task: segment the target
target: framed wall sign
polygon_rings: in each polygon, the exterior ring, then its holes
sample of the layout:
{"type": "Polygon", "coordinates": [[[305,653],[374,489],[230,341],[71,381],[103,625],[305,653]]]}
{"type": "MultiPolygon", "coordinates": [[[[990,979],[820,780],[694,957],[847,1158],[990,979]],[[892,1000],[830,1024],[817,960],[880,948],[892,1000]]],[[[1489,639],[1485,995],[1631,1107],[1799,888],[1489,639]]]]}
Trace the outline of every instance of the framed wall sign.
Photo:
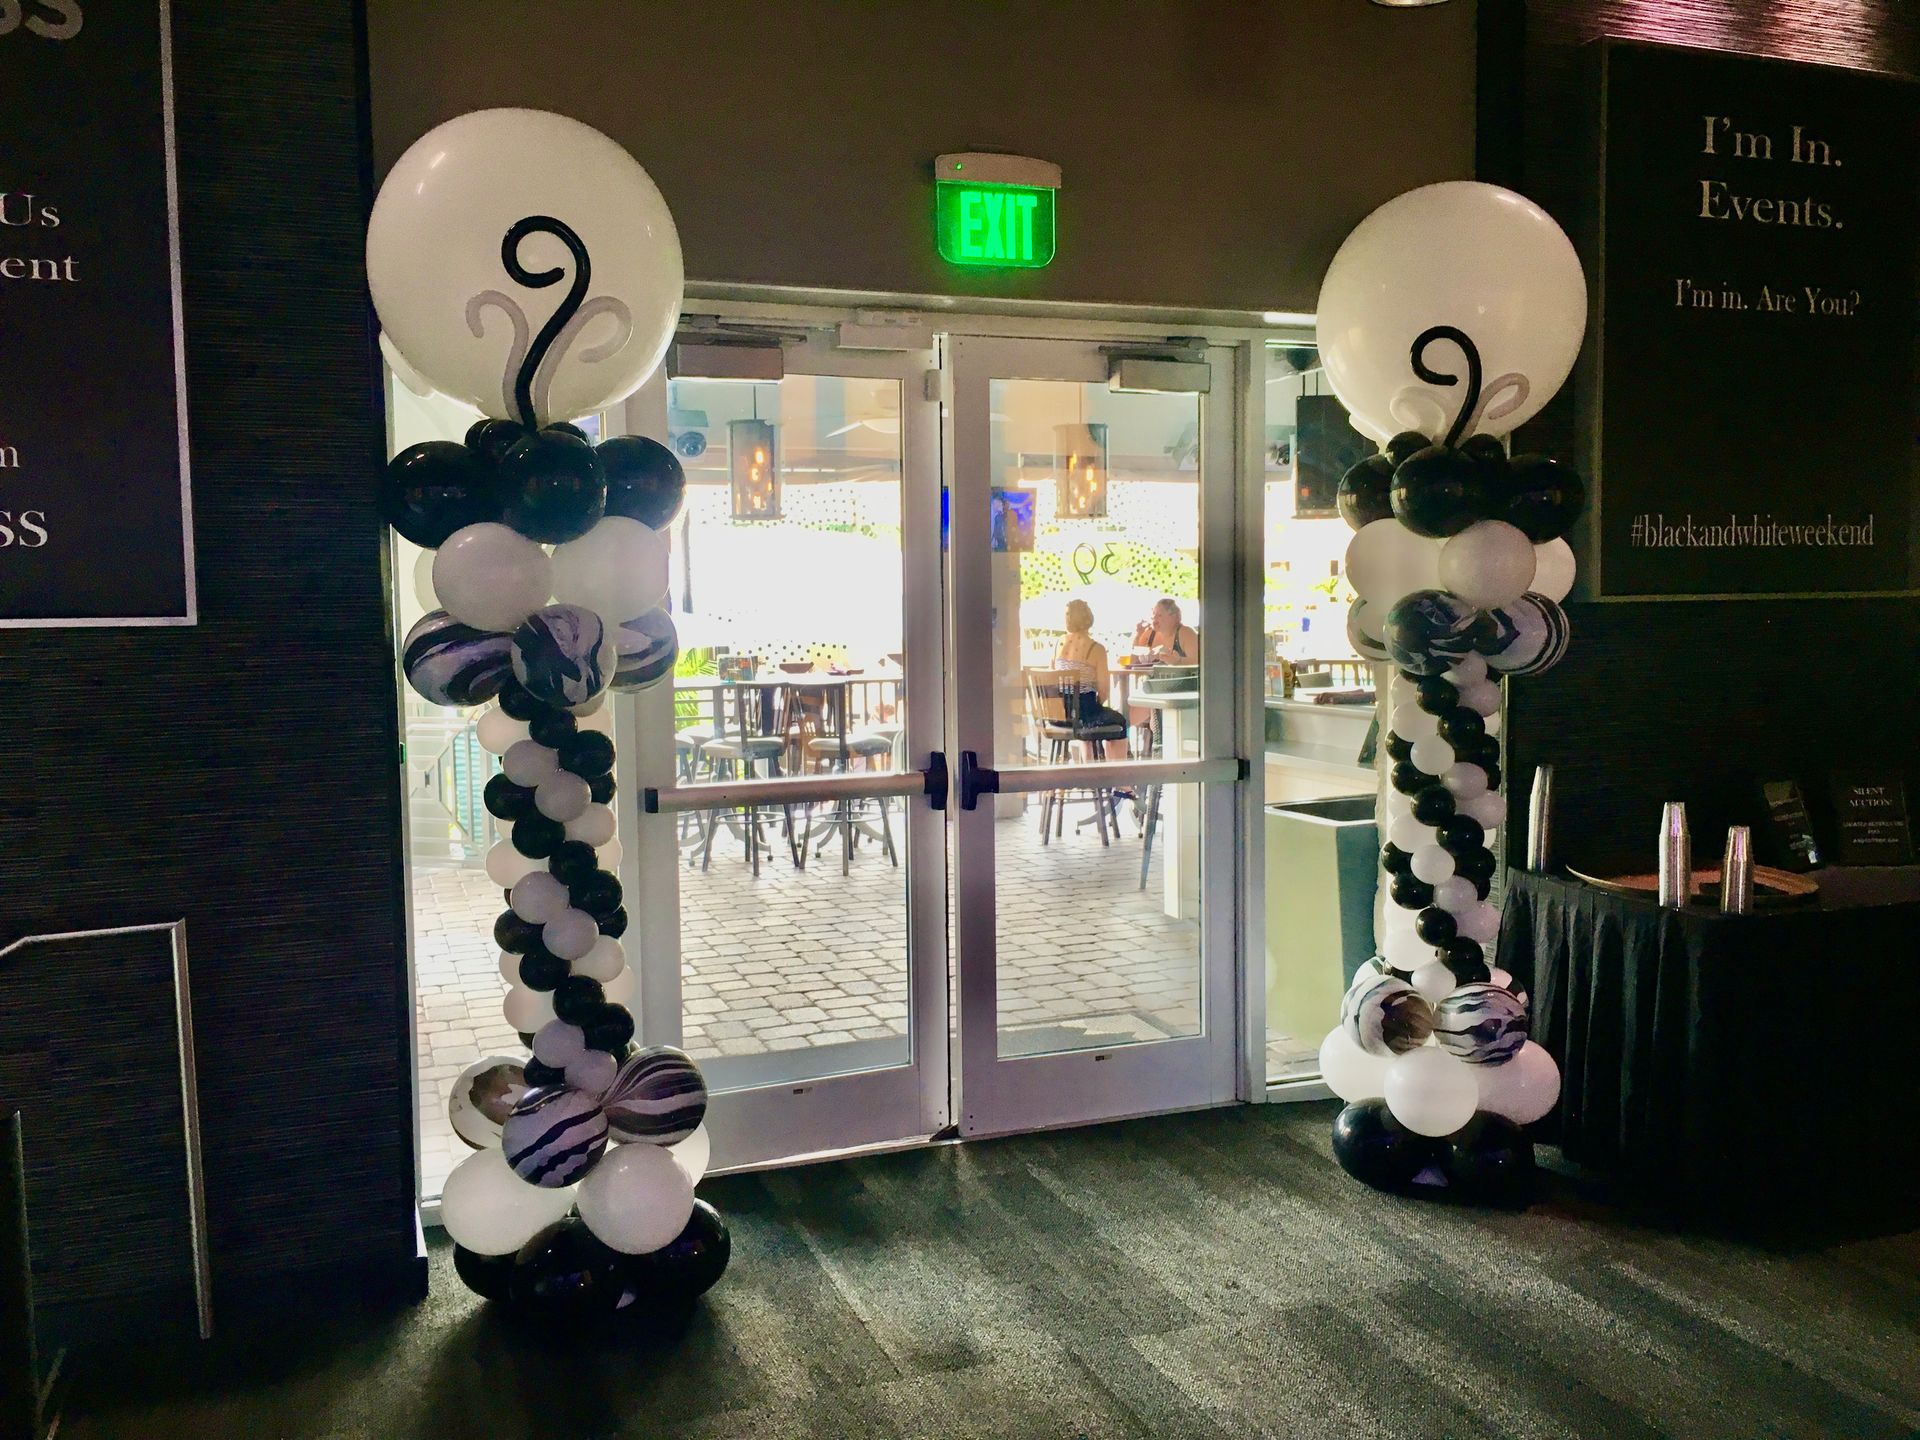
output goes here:
{"type": "Polygon", "coordinates": [[[1586,575],[1596,599],[1687,598],[1907,593],[1915,589],[1915,332],[1920,194],[1920,86],[1881,75],[1691,49],[1607,41],[1594,48],[1599,193],[1585,235],[1593,309],[1580,415],[1594,488],[1586,575]]]}
{"type": "Polygon", "coordinates": [[[1902,777],[1899,772],[1836,772],[1831,780],[1838,862],[1848,865],[1905,865],[1913,860],[1912,838],[1902,777]]]}
{"type": "Polygon", "coordinates": [[[0,403],[0,626],[188,625],[196,622],[173,122],[169,7],[165,0],[29,0],[0,7],[0,134],[0,351],[7,359],[7,382],[0,403]]]}

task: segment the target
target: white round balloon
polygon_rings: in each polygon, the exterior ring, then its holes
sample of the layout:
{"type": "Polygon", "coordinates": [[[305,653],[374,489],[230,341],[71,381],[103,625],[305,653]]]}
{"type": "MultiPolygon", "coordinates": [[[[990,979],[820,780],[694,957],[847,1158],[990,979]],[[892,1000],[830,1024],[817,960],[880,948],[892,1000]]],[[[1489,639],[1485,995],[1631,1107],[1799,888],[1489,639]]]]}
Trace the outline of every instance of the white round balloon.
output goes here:
{"type": "Polygon", "coordinates": [[[1505,434],[1536,414],[1563,384],[1579,350],[1586,318],[1586,285],[1573,245],[1545,210],[1512,191],[1475,181],[1448,181],[1406,192],[1372,212],[1342,243],[1323,280],[1317,307],[1317,338],[1329,383],[1359,424],[1377,436],[1417,427],[1433,435],[1452,421],[1463,399],[1465,364],[1456,347],[1444,341],[1431,345],[1425,359],[1439,373],[1460,375],[1463,383],[1446,388],[1422,382],[1410,367],[1414,339],[1434,326],[1455,326],[1473,339],[1483,366],[1483,414],[1467,433],[1505,434]]]}
{"type": "Polygon", "coordinates": [[[522,919],[535,924],[543,924],[571,906],[567,886],[546,870],[535,870],[522,878],[511,888],[510,905],[514,913],[522,919]]]}
{"type": "Polygon", "coordinates": [[[1411,749],[1411,761],[1417,768],[1429,775],[1437,776],[1444,775],[1456,761],[1456,754],[1449,742],[1435,735],[1413,741],[1411,749]]]}
{"type": "Polygon", "coordinates": [[[541,1229],[564,1218],[575,1203],[573,1187],[548,1188],[529,1184],[513,1172],[499,1147],[479,1150],[456,1166],[444,1182],[441,1204],[441,1222],[456,1243],[479,1255],[504,1255],[518,1250],[541,1229]]]}
{"type": "Polygon", "coordinates": [[[1507,605],[1531,589],[1536,567],[1535,548],[1524,533],[1511,524],[1498,520],[1481,520],[1443,542],[1439,556],[1440,584],[1478,610],[1507,605]]]}
{"type": "Polygon", "coordinates": [[[607,515],[582,537],[556,547],[553,553],[553,593],[557,601],[579,605],[599,614],[611,629],[660,605],[666,598],[668,583],[668,541],[665,535],[628,516],[607,515]]]}
{"type": "Polygon", "coordinates": [[[1473,1072],[1477,1083],[1479,1108],[1501,1115],[1518,1124],[1529,1124],[1542,1118],[1551,1111],[1560,1094],[1560,1072],[1551,1055],[1536,1042],[1530,1040],[1505,1064],[1462,1066],[1473,1072]]]}
{"type": "Polygon", "coordinates": [[[558,771],[536,785],[535,806],[539,813],[549,818],[563,823],[579,817],[591,802],[591,790],[587,781],[569,772],[558,771]]]}
{"type": "Polygon", "coordinates": [[[616,826],[614,814],[609,806],[596,803],[590,805],[579,815],[565,824],[566,839],[579,840],[596,847],[607,844],[614,837],[616,826]]]}
{"type": "Polygon", "coordinates": [[[481,715],[475,726],[476,737],[483,748],[492,754],[503,755],[516,742],[530,738],[527,723],[516,719],[495,706],[481,715]]]}
{"type": "Polygon", "coordinates": [[[629,1254],[644,1254],[661,1248],[678,1238],[693,1210],[693,1180],[663,1147],[652,1144],[613,1145],[580,1183],[578,1197],[580,1216],[594,1236],[613,1249],[629,1254]]]}
{"type": "Polygon", "coordinates": [[[600,935],[586,955],[573,961],[571,968],[572,974],[581,975],[604,983],[615,978],[627,965],[621,942],[616,937],[600,935]]]}
{"type": "Polygon", "coordinates": [[[489,879],[504,889],[510,889],[528,874],[543,868],[546,862],[522,855],[509,841],[501,840],[490,847],[485,862],[485,869],[489,879]]]}
{"type": "Polygon", "coordinates": [[[510,1027],[520,1034],[535,1034],[546,1024],[556,1018],[553,1010],[551,993],[535,990],[516,984],[503,999],[503,1015],[510,1027]]]}
{"type": "Polygon", "coordinates": [[[667,1152],[687,1174],[690,1182],[696,1186],[703,1177],[711,1163],[711,1137],[703,1123],[683,1140],[667,1148],[667,1152]]]}
{"type": "MultiPolygon", "coordinates": [[[[503,754],[502,771],[514,785],[536,787],[560,773],[558,754],[554,749],[530,738],[515,743],[503,754]]],[[[512,823],[508,820],[503,829],[510,832],[512,823]]]]}
{"type": "Polygon", "coordinates": [[[599,937],[598,926],[592,916],[569,906],[542,925],[542,942],[549,951],[563,959],[570,961],[581,959],[589,953],[599,937]]]}
{"type": "Polygon", "coordinates": [[[1570,591],[1576,577],[1577,567],[1573,551],[1564,537],[1555,539],[1535,547],[1535,571],[1530,590],[1556,602],[1562,601],[1570,591]]]}
{"type": "Polygon", "coordinates": [[[1458,982],[1447,965],[1436,959],[1431,959],[1410,971],[1410,982],[1421,995],[1431,1003],[1438,1003],[1456,988],[1458,982]]]}
{"type": "Polygon", "coordinates": [[[421,549],[415,558],[412,574],[412,581],[415,597],[425,614],[442,608],[432,585],[432,570],[437,551],[430,549],[421,549]]]}
{"type": "Polygon", "coordinates": [[[1322,1079],[1337,1097],[1350,1103],[1383,1097],[1388,1059],[1361,1050],[1346,1033],[1343,1027],[1336,1027],[1325,1037],[1319,1052],[1319,1066],[1322,1079]]]}
{"type": "Polygon", "coordinates": [[[533,611],[544,605],[551,586],[551,561],[543,547],[500,522],[480,522],[457,530],[434,554],[432,577],[434,591],[446,610],[464,624],[490,632],[511,631],[533,611]]]}
{"type": "Polygon", "coordinates": [[[1439,587],[1440,542],[1416,534],[1393,518],[1371,521],[1354,534],[1346,552],[1345,568],[1349,582],[1369,605],[1377,606],[1383,617],[1392,604],[1411,591],[1439,587]]]}
{"type": "Polygon", "coordinates": [[[1411,852],[1410,868],[1416,878],[1430,885],[1439,885],[1454,876],[1456,868],[1455,857],[1437,843],[1429,843],[1411,852]]]}
{"type": "Polygon", "coordinates": [[[435,128],[410,146],[385,179],[369,219],[366,253],[369,283],[380,320],[401,356],[434,388],[496,417],[518,418],[513,393],[517,363],[573,285],[577,264],[563,240],[541,230],[521,238],[514,257],[527,273],[557,271],[561,282],[534,289],[515,281],[503,261],[503,242],[514,225],[529,217],[553,217],[576,233],[589,255],[589,281],[581,308],[560,335],[534,384],[536,408],[543,422],[571,419],[605,407],[633,392],[660,363],[679,316],[685,279],[679,238],[665,201],[645,171],[623,148],[593,128],[564,116],[527,109],[492,109],[468,113],[435,128]]]}
{"type": "Polygon", "coordinates": [[[1389,1062],[1383,1095],[1390,1113],[1408,1129],[1425,1136],[1446,1136],[1458,1130],[1471,1119],[1480,1102],[1480,1088],[1473,1071],[1484,1067],[1471,1067],[1439,1047],[1427,1046],[1397,1056],[1389,1062]]]}

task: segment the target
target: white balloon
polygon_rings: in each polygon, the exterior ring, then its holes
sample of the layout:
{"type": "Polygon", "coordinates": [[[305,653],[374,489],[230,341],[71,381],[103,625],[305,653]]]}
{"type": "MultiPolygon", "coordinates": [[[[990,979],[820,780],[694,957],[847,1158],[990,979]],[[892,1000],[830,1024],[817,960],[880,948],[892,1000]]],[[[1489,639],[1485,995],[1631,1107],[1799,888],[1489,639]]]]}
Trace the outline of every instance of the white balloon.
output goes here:
{"type": "Polygon", "coordinates": [[[1436,776],[1443,775],[1455,762],[1455,752],[1447,742],[1436,735],[1413,741],[1411,758],[1414,765],[1427,774],[1436,776]]]}
{"type": "MultiPolygon", "coordinates": [[[[578,318],[562,331],[534,389],[541,422],[572,419],[607,406],[633,392],[659,365],[680,313],[683,288],[682,252],[670,213],[655,184],[625,150],[595,129],[560,115],[524,109],[491,109],[464,114],[427,132],[404,153],[383,183],[369,219],[366,252],[369,283],[379,318],[403,355],[433,387],[497,417],[520,418],[513,403],[514,361],[568,293],[568,284],[534,290],[515,281],[503,263],[503,237],[525,217],[555,217],[576,233],[589,255],[591,280],[578,318]]],[[[516,259],[526,272],[556,271],[570,283],[579,266],[561,239],[539,230],[517,244],[516,259]]]]}
{"type": "Polygon", "coordinates": [[[1439,583],[1439,542],[1418,535],[1391,518],[1371,521],[1354,534],[1346,553],[1345,566],[1348,580],[1365,601],[1379,608],[1383,617],[1392,604],[1412,590],[1437,587],[1439,583]]]}
{"type": "Polygon", "coordinates": [[[621,942],[613,936],[600,935],[585,956],[575,959],[571,965],[572,973],[594,979],[605,984],[626,968],[627,962],[621,942]]]}
{"type": "Polygon", "coordinates": [[[1499,967],[1490,967],[1490,982],[1499,986],[1511,988],[1512,980],[1511,973],[1499,967]]]}
{"type": "Polygon", "coordinates": [[[1457,988],[1457,981],[1448,967],[1438,960],[1430,960],[1411,971],[1410,982],[1419,993],[1431,1003],[1437,1003],[1457,988]]]}
{"type": "Polygon", "coordinates": [[[1434,885],[1434,904],[1440,908],[1456,915],[1479,903],[1477,889],[1472,881],[1456,875],[1434,885]]]}
{"type": "Polygon", "coordinates": [[[1441,776],[1442,785],[1459,801],[1470,799],[1487,791],[1487,772],[1478,764],[1456,760],[1441,776]]]}
{"type": "Polygon", "coordinates": [[[1458,810],[1476,820],[1486,829],[1492,830],[1503,824],[1507,814],[1507,804],[1505,798],[1498,793],[1489,791],[1469,798],[1459,803],[1458,810]]]}
{"type": "Polygon", "coordinates": [[[615,817],[610,807],[602,804],[590,804],[580,815],[567,822],[565,828],[566,838],[583,841],[589,845],[597,847],[606,844],[613,838],[615,830],[615,817]]]}
{"type": "Polygon", "coordinates": [[[515,785],[535,787],[559,773],[559,758],[555,750],[529,738],[515,743],[502,756],[502,771],[515,785]]]}
{"type": "Polygon", "coordinates": [[[1446,672],[1446,677],[1457,686],[1464,687],[1485,679],[1489,669],[1486,659],[1476,652],[1467,655],[1446,672]]]}
{"type": "Polygon", "coordinates": [[[609,1247],[627,1254],[644,1254],[662,1248],[679,1236],[693,1210],[693,1180],[665,1149],[658,1145],[640,1143],[613,1145],[577,1187],[580,1216],[592,1233],[609,1247]]]}
{"type": "Polygon", "coordinates": [[[703,1123],[684,1139],[676,1144],[666,1148],[667,1152],[687,1174],[690,1182],[696,1186],[704,1176],[711,1162],[711,1137],[703,1123]]]}
{"type": "Polygon", "coordinates": [[[542,925],[542,942],[551,953],[569,961],[580,959],[590,952],[599,935],[597,922],[585,912],[568,907],[542,925]]]}
{"type": "Polygon", "coordinates": [[[573,1187],[548,1188],[529,1184],[513,1172],[499,1147],[478,1150],[456,1165],[445,1181],[441,1202],[441,1222],[454,1242],[479,1255],[504,1255],[516,1251],[543,1228],[565,1217],[576,1200],[573,1187]]]}
{"type": "Polygon", "coordinates": [[[526,722],[518,720],[495,706],[481,715],[475,725],[476,737],[484,750],[502,756],[515,743],[528,738],[528,728],[526,722]]]}
{"type": "Polygon", "coordinates": [[[588,1054],[584,1033],[579,1027],[556,1018],[542,1026],[535,1035],[532,1047],[534,1057],[543,1064],[558,1069],[565,1069],[588,1054]]]}
{"type": "Polygon", "coordinates": [[[1414,801],[1412,797],[1396,789],[1390,788],[1385,792],[1384,810],[1389,822],[1412,813],[1414,801]]]}
{"type": "Polygon", "coordinates": [[[432,569],[437,551],[422,548],[414,560],[412,580],[415,597],[427,614],[442,607],[432,586],[432,569]]]}
{"type": "Polygon", "coordinates": [[[498,967],[501,977],[511,986],[519,984],[519,971],[521,956],[512,952],[502,951],[498,957],[498,967]]]}
{"type": "Polygon", "coordinates": [[[1473,1071],[1479,1067],[1471,1067],[1442,1049],[1429,1045],[1401,1054],[1389,1062],[1384,1092],[1387,1107],[1397,1121],[1416,1133],[1434,1137],[1452,1134],[1470,1121],[1479,1105],[1479,1086],[1473,1071]]]}
{"type": "Polygon", "coordinates": [[[1455,874],[1456,862],[1454,856],[1436,843],[1428,843],[1411,852],[1411,870],[1416,878],[1430,885],[1436,885],[1445,881],[1455,874]]]}
{"type": "Polygon", "coordinates": [[[596,855],[599,868],[617,875],[623,858],[623,850],[618,839],[614,837],[596,848],[596,855]]]}
{"type": "Polygon", "coordinates": [[[1434,959],[1434,947],[1421,939],[1415,931],[1395,929],[1387,934],[1383,945],[1384,957],[1392,968],[1406,972],[1414,972],[1434,959]]]}
{"type": "Polygon", "coordinates": [[[1499,933],[1500,911],[1492,904],[1482,901],[1456,916],[1459,933],[1464,937],[1483,944],[1491,943],[1499,933]]]}
{"type": "Polygon", "coordinates": [[[553,592],[557,601],[580,605],[599,614],[611,629],[660,605],[666,599],[668,580],[668,542],[665,535],[628,516],[608,515],[578,539],[557,546],[553,553],[553,592]]]}
{"type": "Polygon", "coordinates": [[[1542,1118],[1551,1111],[1560,1094],[1560,1073],[1553,1057],[1536,1042],[1530,1040],[1505,1064],[1463,1067],[1476,1073],[1479,1108],[1502,1116],[1518,1124],[1529,1124],[1542,1118]]]}
{"type": "Polygon", "coordinates": [[[1389,827],[1389,841],[1397,847],[1412,854],[1427,845],[1434,843],[1435,833],[1433,827],[1420,823],[1410,813],[1393,819],[1389,827]]]}
{"type": "Polygon", "coordinates": [[[605,1000],[610,1003],[631,1007],[637,991],[637,978],[631,968],[624,968],[611,979],[603,982],[603,995],[605,1000]]]}
{"type": "Polygon", "coordinates": [[[510,1027],[518,1033],[527,1034],[537,1033],[544,1025],[555,1019],[550,993],[534,990],[522,985],[516,985],[508,993],[503,1002],[503,1014],[510,1027]]]}
{"type": "Polygon", "coordinates": [[[1319,1066],[1322,1079],[1338,1098],[1351,1103],[1383,1097],[1388,1059],[1362,1050],[1348,1037],[1343,1027],[1336,1027],[1325,1037],[1319,1052],[1319,1066]]]}
{"type": "Polygon", "coordinates": [[[593,1096],[600,1096],[610,1087],[618,1072],[619,1063],[608,1051],[584,1051],[581,1057],[565,1066],[566,1083],[571,1087],[593,1096]]]}
{"type": "MultiPolygon", "coordinates": [[[[434,389],[404,357],[389,335],[382,331],[378,338],[380,351],[393,376],[405,388],[413,394],[425,398],[435,393],[434,389]]],[[[426,608],[430,610],[440,607],[429,603],[426,608]]]]}
{"type": "Polygon", "coordinates": [[[1529,590],[1535,574],[1535,547],[1523,532],[1505,521],[1482,519],[1445,541],[1439,555],[1440,584],[1475,608],[1484,609],[1507,605],[1529,590]]]}
{"type": "Polygon", "coordinates": [[[512,886],[510,904],[514,913],[530,923],[543,924],[570,907],[569,891],[565,884],[545,870],[534,870],[512,886]]]}
{"type": "Polygon", "coordinates": [[[569,772],[560,771],[537,783],[534,802],[536,809],[544,816],[560,822],[570,821],[582,814],[591,802],[591,790],[587,781],[569,772]]]}
{"type": "Polygon", "coordinates": [[[1498,736],[1502,727],[1502,720],[1501,713],[1497,710],[1483,717],[1485,733],[1491,736],[1498,736]]]}
{"type": "MultiPolygon", "coordinates": [[[[1343,241],[1323,280],[1316,309],[1317,337],[1328,380],[1343,404],[1370,428],[1383,434],[1450,423],[1462,403],[1462,385],[1442,388],[1418,381],[1408,365],[1413,340],[1431,327],[1445,325],[1465,330],[1479,351],[1484,377],[1483,414],[1466,433],[1505,434],[1535,415],[1564,383],[1579,350],[1587,314],[1586,287],[1574,246],[1546,212],[1516,193],[1480,182],[1449,181],[1408,191],[1375,210],[1343,241]],[[1524,390],[1506,379],[1523,376],[1524,390]]],[[[1440,373],[1465,376],[1466,366],[1454,344],[1443,340],[1429,345],[1423,360],[1440,373]]]]}
{"type": "Polygon", "coordinates": [[[1397,704],[1390,713],[1390,727],[1392,732],[1412,742],[1437,735],[1438,717],[1410,701],[1397,704]]]}
{"type": "Polygon", "coordinates": [[[1572,550],[1565,538],[1557,538],[1535,547],[1536,567],[1530,590],[1556,602],[1562,601],[1571,590],[1577,571],[1576,559],[1572,550]]]}
{"type": "Polygon", "coordinates": [[[545,862],[520,854],[509,842],[502,840],[491,846],[486,857],[485,867],[488,877],[503,889],[510,889],[525,876],[542,867],[545,862]]]}
{"type": "Polygon", "coordinates": [[[507,526],[496,522],[480,522],[456,531],[435,553],[432,575],[433,587],[444,608],[462,623],[490,632],[511,631],[545,602],[551,586],[551,562],[544,548],[507,526]]]}
{"type": "Polygon", "coordinates": [[[1461,703],[1484,717],[1497,713],[1500,707],[1501,697],[1499,685],[1490,681],[1483,680],[1459,686],[1461,703]]]}

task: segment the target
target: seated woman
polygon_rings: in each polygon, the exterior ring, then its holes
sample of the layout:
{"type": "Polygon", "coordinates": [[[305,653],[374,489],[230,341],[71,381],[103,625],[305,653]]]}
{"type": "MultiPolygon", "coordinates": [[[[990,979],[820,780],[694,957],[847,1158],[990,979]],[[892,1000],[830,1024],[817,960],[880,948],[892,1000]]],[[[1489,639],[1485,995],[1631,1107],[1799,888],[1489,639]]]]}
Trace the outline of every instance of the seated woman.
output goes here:
{"type": "Polygon", "coordinates": [[[1148,648],[1155,663],[1183,665],[1197,665],[1199,660],[1199,643],[1196,631],[1183,623],[1179,605],[1172,598],[1163,598],[1156,602],[1150,617],[1136,626],[1132,643],[1135,648],[1148,648]]]}
{"type": "Polygon", "coordinates": [[[1086,678],[1076,697],[1079,708],[1077,723],[1082,728],[1097,726],[1125,726],[1125,719],[1106,705],[1110,690],[1111,678],[1106,647],[1089,635],[1094,616],[1086,602],[1076,599],[1068,602],[1065,612],[1066,633],[1059,644],[1053,662],[1056,669],[1080,672],[1086,678]]]}

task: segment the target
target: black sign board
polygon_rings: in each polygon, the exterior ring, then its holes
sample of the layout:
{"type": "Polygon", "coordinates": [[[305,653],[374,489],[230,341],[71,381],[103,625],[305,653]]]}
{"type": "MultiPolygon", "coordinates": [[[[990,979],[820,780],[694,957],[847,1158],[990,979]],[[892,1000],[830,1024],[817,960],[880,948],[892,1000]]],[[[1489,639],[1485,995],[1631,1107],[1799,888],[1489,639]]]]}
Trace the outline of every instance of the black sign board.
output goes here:
{"type": "Polygon", "coordinates": [[[1768,864],[1794,871],[1806,871],[1819,867],[1822,859],[1803,792],[1797,780],[1761,781],[1761,793],[1766,809],[1766,822],[1763,828],[1763,860],[1768,864]]]}
{"type": "Polygon", "coordinates": [[[7,368],[0,399],[0,626],[178,624],[195,622],[172,128],[168,4],[161,0],[0,0],[0,292],[0,350],[7,368]]]}
{"type": "Polygon", "coordinates": [[[1897,772],[1836,773],[1832,781],[1838,860],[1845,865],[1897,865],[1910,863],[1913,857],[1911,833],[1902,778],[1897,772]]]}
{"type": "Polygon", "coordinates": [[[1600,197],[1586,241],[1595,305],[1582,409],[1596,491],[1586,578],[1599,598],[1846,594],[1910,591],[1915,585],[1915,299],[1920,290],[1920,86],[1883,76],[1705,51],[1606,41],[1596,47],[1600,197]]]}
{"type": "Polygon", "coordinates": [[[1295,481],[1295,518],[1337,518],[1339,484],[1348,469],[1374,453],[1377,448],[1352,427],[1347,409],[1332,394],[1299,396],[1295,402],[1295,428],[1291,452],[1295,481]]]}

